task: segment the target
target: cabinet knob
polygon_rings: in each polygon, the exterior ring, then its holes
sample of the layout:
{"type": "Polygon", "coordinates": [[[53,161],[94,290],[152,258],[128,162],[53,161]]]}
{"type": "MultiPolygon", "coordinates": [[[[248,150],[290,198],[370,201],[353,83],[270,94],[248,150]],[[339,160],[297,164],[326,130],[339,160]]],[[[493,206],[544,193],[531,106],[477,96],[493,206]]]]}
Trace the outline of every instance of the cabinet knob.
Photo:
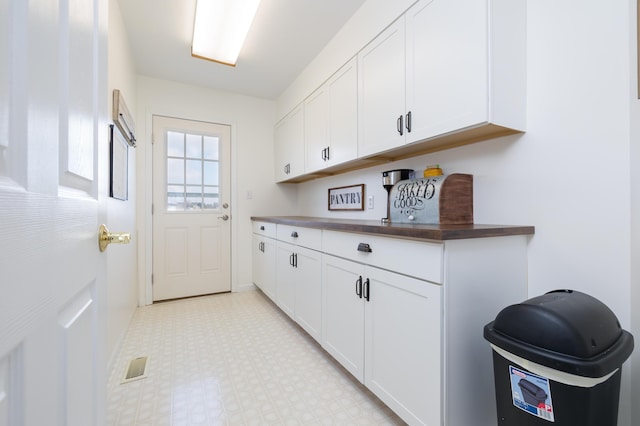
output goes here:
{"type": "Polygon", "coordinates": [[[298,235],[297,231],[293,231],[290,236],[293,238],[298,238],[299,235],[298,235]]]}

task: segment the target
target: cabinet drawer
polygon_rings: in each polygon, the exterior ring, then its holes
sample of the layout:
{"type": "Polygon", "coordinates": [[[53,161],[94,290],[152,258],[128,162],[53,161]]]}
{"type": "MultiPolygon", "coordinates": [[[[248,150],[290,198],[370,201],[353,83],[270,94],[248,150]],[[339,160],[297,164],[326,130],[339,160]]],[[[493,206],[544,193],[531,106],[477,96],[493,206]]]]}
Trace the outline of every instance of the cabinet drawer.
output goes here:
{"type": "Polygon", "coordinates": [[[361,234],[330,231],[325,230],[322,235],[322,251],[326,253],[417,278],[437,283],[443,283],[443,245],[441,244],[361,234]]]}
{"type": "Polygon", "coordinates": [[[316,250],[321,250],[322,244],[322,230],[310,228],[292,226],[277,224],[277,239],[286,242],[300,246],[307,247],[316,250]]]}
{"type": "Polygon", "coordinates": [[[276,238],[276,224],[274,223],[267,222],[253,221],[252,225],[253,227],[253,233],[267,237],[276,238]]]}

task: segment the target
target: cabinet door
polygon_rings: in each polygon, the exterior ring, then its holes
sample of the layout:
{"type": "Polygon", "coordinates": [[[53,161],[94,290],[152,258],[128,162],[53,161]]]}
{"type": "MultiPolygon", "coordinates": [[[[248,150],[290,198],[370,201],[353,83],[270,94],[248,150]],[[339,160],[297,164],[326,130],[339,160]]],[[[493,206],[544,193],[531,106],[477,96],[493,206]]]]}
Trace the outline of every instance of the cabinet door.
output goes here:
{"type": "Polygon", "coordinates": [[[276,240],[269,238],[265,238],[263,242],[263,253],[262,251],[263,259],[262,272],[263,278],[262,283],[263,285],[261,289],[269,298],[275,302],[276,298],[276,240]]]}
{"type": "Polygon", "coordinates": [[[359,86],[358,119],[358,156],[361,157],[388,150],[401,145],[405,143],[404,121],[405,107],[405,17],[401,17],[368,45],[358,55],[358,82],[359,86]],[[403,123],[400,127],[399,118],[403,123]]]}
{"type": "Polygon", "coordinates": [[[262,249],[262,243],[264,238],[254,235],[252,239],[252,280],[255,285],[262,290],[264,277],[264,261],[262,249]]]}
{"type": "Polygon", "coordinates": [[[253,278],[253,283],[263,291],[268,297],[274,301],[276,300],[276,247],[275,240],[254,235],[252,252],[253,256],[252,260],[253,264],[252,274],[253,278]]]}
{"type": "Polygon", "coordinates": [[[326,85],[316,90],[310,97],[305,100],[305,127],[306,161],[306,172],[311,172],[319,170],[327,166],[327,161],[326,154],[330,144],[329,137],[329,93],[326,85]]]}
{"type": "Polygon", "coordinates": [[[296,247],[296,254],[295,275],[295,321],[310,335],[319,342],[321,339],[321,317],[322,313],[321,309],[322,303],[321,297],[322,293],[321,270],[321,253],[316,251],[300,247],[296,247]]]}
{"type": "Polygon", "coordinates": [[[487,2],[474,0],[422,0],[406,12],[406,90],[407,112],[410,116],[410,130],[407,134],[407,142],[415,142],[488,121],[487,109],[488,101],[487,2]]]}
{"type": "Polygon", "coordinates": [[[328,255],[323,255],[322,260],[323,269],[322,274],[322,290],[323,294],[322,313],[323,326],[322,331],[322,347],[355,377],[363,383],[364,377],[364,338],[363,334],[364,326],[364,305],[363,300],[356,292],[358,279],[362,279],[363,265],[328,255]]]}
{"type": "Polygon", "coordinates": [[[275,173],[276,181],[281,182],[302,175],[304,171],[304,128],[303,105],[301,104],[276,125],[275,132],[275,150],[274,155],[275,173]]]}
{"type": "Polygon", "coordinates": [[[353,58],[330,78],[326,83],[305,100],[305,132],[306,154],[306,173],[313,172],[334,165],[340,164],[357,158],[358,94],[357,77],[357,59],[353,58]]]}
{"type": "Polygon", "coordinates": [[[357,158],[358,128],[358,113],[357,58],[353,58],[334,75],[327,83],[329,95],[329,131],[330,147],[327,161],[328,165],[337,165],[357,158]]]}
{"type": "Polygon", "coordinates": [[[278,241],[276,245],[277,250],[276,259],[276,303],[284,312],[292,318],[294,318],[295,296],[295,269],[294,264],[295,250],[296,246],[278,241]]]}
{"type": "Polygon", "coordinates": [[[441,375],[442,363],[441,356],[442,314],[441,287],[436,285],[372,267],[367,267],[366,276],[369,280],[368,302],[365,303],[365,385],[385,403],[410,424],[441,425],[441,375]]]}
{"type": "Polygon", "coordinates": [[[286,118],[276,124],[274,136],[274,173],[276,182],[280,182],[284,181],[289,177],[287,172],[290,167],[290,159],[289,154],[287,151],[287,134],[288,130],[286,118]]]}

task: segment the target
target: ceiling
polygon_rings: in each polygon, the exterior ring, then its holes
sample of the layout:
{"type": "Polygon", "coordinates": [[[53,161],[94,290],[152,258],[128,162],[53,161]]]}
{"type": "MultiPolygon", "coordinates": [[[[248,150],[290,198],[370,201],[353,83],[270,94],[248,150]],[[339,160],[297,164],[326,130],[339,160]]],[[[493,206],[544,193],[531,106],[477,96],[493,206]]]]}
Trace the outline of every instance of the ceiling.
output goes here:
{"type": "Polygon", "coordinates": [[[362,4],[366,0],[262,0],[236,66],[232,67],[192,57],[190,51],[196,0],[118,0],[131,46],[137,72],[143,75],[269,99],[276,99],[294,80],[362,4]]]}

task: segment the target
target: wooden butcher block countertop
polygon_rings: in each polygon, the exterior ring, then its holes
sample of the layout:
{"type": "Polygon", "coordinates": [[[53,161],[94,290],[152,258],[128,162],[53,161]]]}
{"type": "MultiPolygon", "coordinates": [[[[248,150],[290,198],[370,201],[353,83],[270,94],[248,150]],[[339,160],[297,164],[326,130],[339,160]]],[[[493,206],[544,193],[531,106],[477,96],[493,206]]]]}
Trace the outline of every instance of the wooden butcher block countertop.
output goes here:
{"type": "Polygon", "coordinates": [[[253,216],[252,220],[279,224],[338,231],[364,233],[395,237],[444,241],[449,240],[496,237],[519,235],[534,235],[535,227],[529,226],[473,224],[465,225],[436,225],[414,224],[396,224],[390,223],[384,224],[379,221],[368,220],[339,219],[301,216],[253,216]]]}

